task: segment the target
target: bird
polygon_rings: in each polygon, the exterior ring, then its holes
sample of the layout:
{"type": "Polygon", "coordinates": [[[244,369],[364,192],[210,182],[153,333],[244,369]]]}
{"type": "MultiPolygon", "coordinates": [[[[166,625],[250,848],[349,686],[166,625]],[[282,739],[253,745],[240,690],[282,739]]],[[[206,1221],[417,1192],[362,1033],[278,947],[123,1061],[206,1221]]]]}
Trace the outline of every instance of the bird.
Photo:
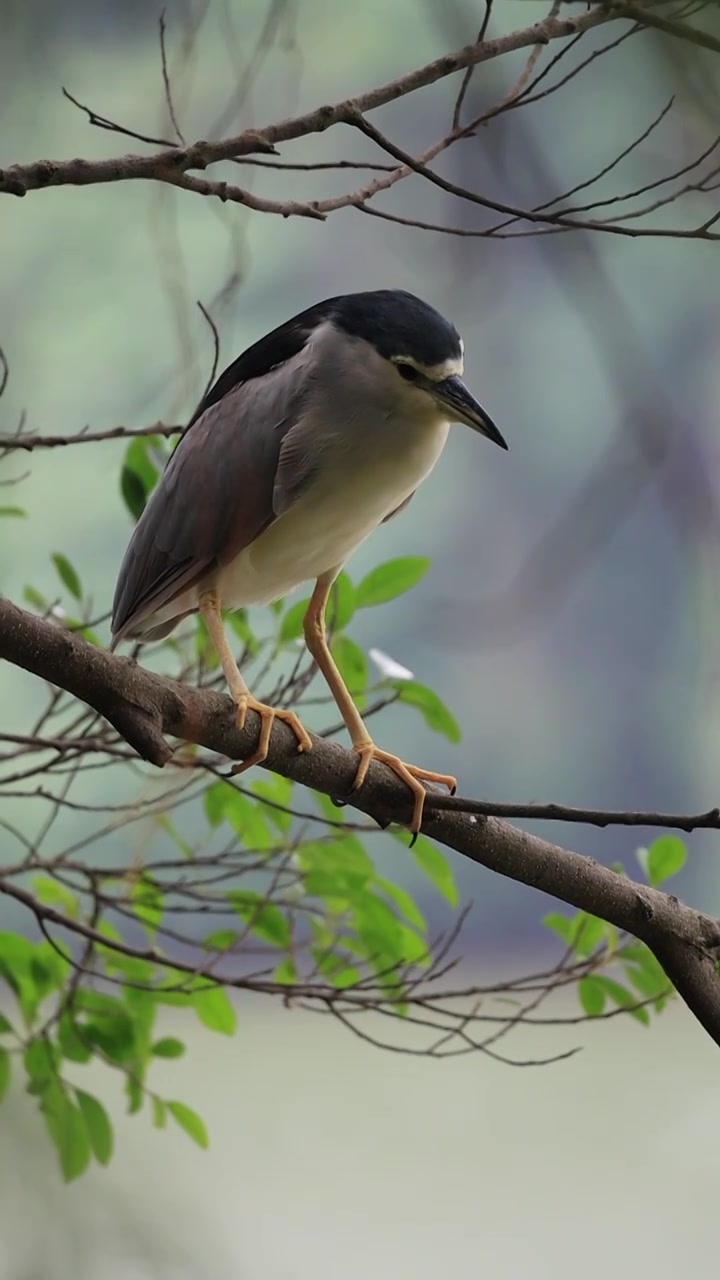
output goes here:
{"type": "Polygon", "coordinates": [[[303,621],[304,640],[337,705],[359,759],[353,789],[361,788],[373,759],[386,765],[409,787],[413,801],[411,832],[420,831],[427,782],[456,790],[454,777],[412,765],[375,744],[339,672],[326,639],[325,610],[332,585],[349,557],[375,529],[403,511],[439,459],[453,423],[466,425],[504,449],[508,447],[499,429],[463,383],[464,345],[456,327],[433,307],[405,290],[382,289],[335,296],[309,307],[250,346],[213,383],[185,428],[136,524],[119,571],[112,612],[111,650],[122,640],[155,641],[166,637],[182,619],[199,611],[215,649],[242,729],[249,709],[261,717],[257,748],[231,771],[237,773],[266,760],[274,720],[281,720],[294,732],[300,753],[312,750],[312,739],[294,710],[269,706],[253,697],[239,669],[224,628],[221,610],[271,603],[306,581],[315,583],[303,621]]]}

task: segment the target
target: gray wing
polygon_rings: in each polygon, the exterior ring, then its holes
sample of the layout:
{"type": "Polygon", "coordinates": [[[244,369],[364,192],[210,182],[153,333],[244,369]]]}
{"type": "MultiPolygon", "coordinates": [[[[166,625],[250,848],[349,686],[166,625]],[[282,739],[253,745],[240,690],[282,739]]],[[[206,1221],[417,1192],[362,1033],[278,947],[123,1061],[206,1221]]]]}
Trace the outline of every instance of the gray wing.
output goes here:
{"type": "Polygon", "coordinates": [[[311,474],[311,461],[302,427],[306,361],[304,351],[265,376],[237,386],[199,412],[176,447],[135,528],[120,570],[113,606],[112,648],[146,619],[196,583],[215,566],[227,564],[256,539],[301,492],[311,474]]]}

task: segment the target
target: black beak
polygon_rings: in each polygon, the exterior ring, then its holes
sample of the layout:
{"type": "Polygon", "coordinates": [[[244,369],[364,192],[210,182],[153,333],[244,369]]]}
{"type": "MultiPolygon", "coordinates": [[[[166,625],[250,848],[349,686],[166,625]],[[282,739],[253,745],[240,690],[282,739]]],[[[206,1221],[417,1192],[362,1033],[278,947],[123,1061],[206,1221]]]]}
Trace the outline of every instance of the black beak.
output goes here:
{"type": "Polygon", "coordinates": [[[459,376],[453,376],[435,384],[433,390],[435,397],[446,410],[452,421],[466,424],[485,436],[506,451],[508,447],[502,435],[489,416],[471,394],[459,376]]]}

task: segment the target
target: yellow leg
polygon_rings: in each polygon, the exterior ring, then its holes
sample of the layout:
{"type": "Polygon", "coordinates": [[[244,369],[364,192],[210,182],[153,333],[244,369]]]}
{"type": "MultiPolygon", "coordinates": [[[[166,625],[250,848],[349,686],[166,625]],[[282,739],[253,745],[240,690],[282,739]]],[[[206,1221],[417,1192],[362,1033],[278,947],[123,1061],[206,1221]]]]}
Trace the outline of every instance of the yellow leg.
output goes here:
{"type": "Polygon", "coordinates": [[[232,698],[238,709],[237,722],[239,730],[244,727],[248,709],[255,711],[261,718],[260,732],[256,750],[242,762],[232,767],[231,774],[238,774],[257,764],[262,763],[267,757],[273,722],[278,719],[286,723],[297,737],[299,751],[309,751],[312,747],[312,740],[295,713],[285,709],[277,709],[260,702],[251,695],[238,667],[226,637],[220,611],[220,598],[215,591],[207,591],[201,596],[199,608],[216,651],[232,698]]]}
{"type": "Polygon", "coordinates": [[[337,571],[331,571],[317,580],[303,623],[307,647],[328,685],[350,735],[353,748],[361,756],[354,784],[354,790],[363,785],[371,761],[376,760],[386,765],[402,779],[413,794],[414,802],[411,830],[416,833],[420,830],[426,793],[421,780],[439,783],[454,791],[457,783],[454,777],[427,770],[408,764],[395,755],[378,748],[370,736],[335,663],[327,644],[325,625],[325,612],[328,596],[337,571]]]}

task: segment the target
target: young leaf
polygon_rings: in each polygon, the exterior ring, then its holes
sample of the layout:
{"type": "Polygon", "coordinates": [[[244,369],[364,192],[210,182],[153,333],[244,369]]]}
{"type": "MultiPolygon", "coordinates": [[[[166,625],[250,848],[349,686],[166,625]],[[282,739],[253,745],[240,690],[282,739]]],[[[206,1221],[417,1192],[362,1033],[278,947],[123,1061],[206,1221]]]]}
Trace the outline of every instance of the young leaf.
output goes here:
{"type": "Polygon", "coordinates": [[[355,612],[355,590],[349,577],[345,571],[341,571],[332,586],[326,612],[326,620],[328,628],[335,636],[345,628],[355,612]]]}
{"type": "Polygon", "coordinates": [[[273,842],[260,805],[255,803],[247,796],[234,787],[226,787],[228,793],[225,799],[224,816],[246,847],[258,850],[267,849],[273,842]]]}
{"type": "Polygon", "coordinates": [[[292,782],[280,775],[271,775],[270,777],[253,782],[249,789],[262,801],[268,801],[261,805],[262,811],[278,830],[285,834],[292,823],[292,815],[285,810],[290,804],[292,793],[292,782]]]}
{"type": "Polygon", "coordinates": [[[216,827],[222,823],[224,817],[226,800],[229,795],[229,784],[223,781],[218,781],[205,790],[203,798],[203,803],[207,819],[211,827],[216,827]]]}
{"type": "Polygon", "coordinates": [[[168,1101],[166,1105],[169,1113],[180,1127],[203,1149],[207,1149],[209,1142],[207,1132],[204,1124],[200,1117],[187,1105],[176,1101],[168,1101]]]}
{"type": "Polygon", "coordinates": [[[111,1123],[104,1107],[98,1099],[80,1089],[76,1088],[75,1095],[83,1118],[85,1123],[92,1152],[98,1162],[102,1165],[107,1165],[111,1158],[113,1147],[113,1135],[111,1123]]]}
{"type": "Polygon", "coordinates": [[[395,680],[388,683],[397,691],[399,701],[415,707],[420,711],[429,727],[435,732],[442,734],[451,742],[460,743],[461,733],[458,723],[439,697],[430,689],[415,680],[395,680]]]}
{"type": "Polygon", "coordinates": [[[457,906],[458,900],[458,895],[452,870],[444,854],[424,836],[419,835],[410,851],[419,868],[430,879],[437,889],[453,907],[457,906]]]}
{"type": "Polygon", "coordinates": [[[46,905],[61,907],[65,914],[72,919],[76,918],[78,910],[78,904],[76,896],[64,886],[47,876],[37,876],[32,879],[32,884],[36,899],[46,905]]]}
{"type": "Polygon", "coordinates": [[[605,921],[596,917],[581,911],[575,919],[575,925],[572,942],[576,954],[580,956],[589,956],[602,941],[605,936],[607,927],[605,921]]]}
{"type": "Polygon", "coordinates": [[[150,938],[154,937],[163,912],[163,898],[159,888],[149,876],[143,874],[133,881],[130,895],[133,911],[139,922],[143,924],[150,938]]]}
{"type": "Polygon", "coordinates": [[[647,873],[650,884],[655,886],[677,873],[683,868],[687,857],[687,850],[684,842],[680,837],[673,835],[664,835],[653,841],[647,852],[647,873]]]}
{"type": "Polygon", "coordinates": [[[136,521],[142,513],[148,497],[156,482],[158,473],[149,456],[149,451],[152,446],[153,436],[133,439],[126,452],[120,479],[121,492],[126,505],[136,521]]]}
{"type": "Polygon", "coordinates": [[[80,1176],[86,1170],[91,1154],[91,1146],[87,1127],[84,1117],[79,1108],[73,1104],[58,1081],[54,1080],[43,1094],[41,1102],[41,1108],[49,1135],[58,1152],[63,1177],[68,1182],[80,1176]]]}
{"type": "Polygon", "coordinates": [[[422,933],[426,932],[427,926],[423,916],[410,894],[402,887],[381,877],[377,877],[376,884],[394,904],[405,917],[407,921],[422,933]]]}
{"type": "Polygon", "coordinates": [[[152,1096],[152,1112],[153,1126],[159,1129],[164,1128],[166,1123],[166,1117],[167,1113],[165,1104],[161,1099],[156,1096],[152,1096]]]}
{"type": "Polygon", "coordinates": [[[309,598],[305,597],[288,608],[283,617],[280,625],[278,638],[282,645],[299,638],[303,635],[303,619],[309,603],[309,598]]]}
{"type": "Polygon", "coordinates": [[[576,929],[576,925],[577,917],[571,918],[556,912],[551,912],[542,917],[542,923],[553,932],[568,946],[570,946],[576,929]]]}
{"type": "Polygon", "coordinates": [[[581,1006],[586,1014],[591,1017],[596,1017],[603,1013],[605,1005],[606,994],[602,984],[599,979],[591,975],[580,978],[578,985],[578,994],[581,1006]]]}
{"type": "Polygon", "coordinates": [[[86,1045],[76,1031],[71,1015],[67,1011],[61,1015],[58,1026],[58,1045],[63,1057],[70,1061],[81,1063],[86,1063],[92,1056],[92,1049],[86,1045]]]}
{"type": "Polygon", "coordinates": [[[233,890],[227,893],[227,900],[230,906],[245,922],[254,934],[276,947],[287,948],[290,943],[290,932],[287,919],[277,907],[263,900],[258,893],[248,890],[233,890]]]}
{"type": "Polygon", "coordinates": [[[358,585],[355,590],[355,604],[357,608],[370,607],[385,603],[410,589],[423,577],[430,565],[430,561],[427,557],[412,556],[388,561],[372,570],[358,585]]]}
{"type": "Polygon", "coordinates": [[[11,1074],[11,1061],[10,1054],[7,1049],[0,1048],[0,1103],[4,1097],[10,1082],[11,1074]]]}
{"type": "Polygon", "coordinates": [[[297,976],[297,972],[295,964],[291,957],[285,957],[276,967],[273,974],[273,980],[276,982],[290,985],[296,981],[297,976]]]}
{"type": "Polygon", "coordinates": [[[82,599],[82,589],[80,580],[77,572],[67,558],[60,553],[54,553],[51,558],[59,577],[64,585],[73,597],[79,601],[82,599]]]}
{"type": "Polygon", "coordinates": [[[638,1021],[643,1025],[648,1026],[650,1021],[648,1012],[645,1008],[637,1007],[638,1001],[634,994],[615,980],[599,975],[595,980],[600,983],[609,997],[620,1007],[624,1008],[638,1021]]]}
{"type": "Polygon", "coordinates": [[[236,1027],[236,1016],[235,1011],[226,993],[220,986],[204,988],[192,993],[192,1006],[200,1022],[209,1029],[230,1036],[234,1034],[236,1027]]]}
{"type": "Polygon", "coordinates": [[[185,1046],[183,1042],[174,1037],[164,1037],[154,1043],[151,1047],[150,1053],[154,1056],[164,1058],[172,1059],[181,1057],[185,1052],[185,1046]]]}
{"type": "Polygon", "coordinates": [[[342,676],[351,694],[357,695],[363,693],[367,687],[368,677],[368,670],[367,661],[364,653],[354,641],[345,635],[336,635],[331,644],[331,651],[342,676]]]}

